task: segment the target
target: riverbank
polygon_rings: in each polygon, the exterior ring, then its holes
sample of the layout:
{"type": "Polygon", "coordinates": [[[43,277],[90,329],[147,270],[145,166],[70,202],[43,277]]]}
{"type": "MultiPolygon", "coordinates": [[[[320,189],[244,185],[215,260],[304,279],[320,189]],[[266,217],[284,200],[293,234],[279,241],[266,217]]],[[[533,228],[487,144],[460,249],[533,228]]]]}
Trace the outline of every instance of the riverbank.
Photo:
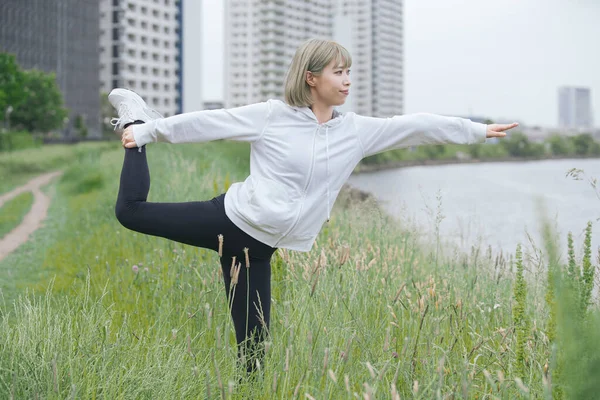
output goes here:
{"type": "Polygon", "coordinates": [[[483,159],[436,159],[414,160],[409,160],[378,164],[359,164],[355,169],[353,174],[367,173],[385,170],[421,166],[437,166],[442,165],[465,164],[495,163],[512,162],[530,162],[535,161],[558,160],[571,159],[575,160],[580,159],[600,159],[598,156],[575,156],[572,155],[568,156],[536,157],[510,157],[483,159]]]}

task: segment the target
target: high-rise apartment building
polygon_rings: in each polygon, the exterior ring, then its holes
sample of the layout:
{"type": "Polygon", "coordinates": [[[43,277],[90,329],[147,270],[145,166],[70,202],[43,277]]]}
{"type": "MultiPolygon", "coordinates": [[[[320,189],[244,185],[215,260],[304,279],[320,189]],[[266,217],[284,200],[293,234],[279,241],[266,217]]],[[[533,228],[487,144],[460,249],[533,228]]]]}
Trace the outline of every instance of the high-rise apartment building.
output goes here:
{"type": "MultiPolygon", "coordinates": [[[[182,78],[180,79],[182,94],[181,93],[182,105],[181,112],[189,112],[203,110],[203,92],[202,94],[203,81],[204,63],[212,63],[212,58],[205,60],[202,53],[204,36],[203,25],[204,8],[203,1],[193,0],[182,0],[182,12],[180,15],[182,20],[179,24],[183,26],[182,33],[181,49],[182,67],[182,78]]],[[[214,57],[212,54],[208,57],[214,57]]]]}
{"type": "Polygon", "coordinates": [[[403,0],[371,0],[372,14],[372,34],[371,41],[372,45],[371,80],[373,87],[373,94],[372,98],[373,104],[372,115],[382,117],[403,114],[404,104],[403,68],[404,64],[403,49],[403,0]]]}
{"type": "Polygon", "coordinates": [[[90,136],[100,135],[100,105],[98,73],[99,69],[98,56],[98,2],[94,0],[1,0],[0,5],[0,51],[15,54],[18,64],[25,69],[38,69],[43,71],[56,73],[56,80],[65,100],[65,105],[70,111],[67,132],[73,132],[73,123],[78,116],[82,117],[89,131],[90,136]]]}
{"type": "Polygon", "coordinates": [[[133,90],[145,99],[149,106],[166,116],[181,112],[182,106],[182,52],[182,2],[178,0],[100,0],[100,72],[101,90],[106,93],[116,87],[125,87],[133,90]]]}
{"type": "Polygon", "coordinates": [[[591,130],[593,127],[593,120],[591,98],[591,90],[588,88],[574,87],[560,87],[558,90],[558,97],[559,127],[562,128],[578,130],[591,130]]]}
{"type": "Polygon", "coordinates": [[[270,1],[254,0],[225,0],[225,23],[224,94],[226,107],[234,107],[274,98],[283,98],[283,80],[290,62],[298,45],[311,37],[332,38],[332,0],[274,0],[270,1]]]}
{"type": "Polygon", "coordinates": [[[225,11],[225,102],[228,107],[248,104],[272,98],[283,98],[283,82],[286,71],[298,45],[310,38],[316,37],[336,40],[349,50],[353,57],[351,94],[341,110],[351,110],[364,115],[387,116],[402,114],[404,106],[403,87],[403,0],[312,0],[308,1],[276,0],[266,2],[259,0],[227,0],[225,11]]]}
{"type": "Polygon", "coordinates": [[[402,114],[404,109],[403,64],[403,0],[335,0],[334,12],[335,30],[334,39],[347,47],[353,57],[351,94],[349,103],[344,108],[365,115],[384,117],[402,114]]]}

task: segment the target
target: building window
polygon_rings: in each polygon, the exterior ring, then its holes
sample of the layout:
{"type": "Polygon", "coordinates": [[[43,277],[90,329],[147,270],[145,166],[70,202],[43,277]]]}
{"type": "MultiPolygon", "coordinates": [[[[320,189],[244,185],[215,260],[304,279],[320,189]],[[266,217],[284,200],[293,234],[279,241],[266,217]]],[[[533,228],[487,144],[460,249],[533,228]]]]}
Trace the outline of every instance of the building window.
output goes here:
{"type": "Polygon", "coordinates": [[[112,74],[114,75],[118,75],[119,73],[119,67],[118,62],[113,62],[112,67],[112,74]]]}
{"type": "Polygon", "coordinates": [[[118,7],[119,6],[119,2],[121,1],[117,0],[113,0],[113,5],[114,7],[118,7]]]}
{"type": "Polygon", "coordinates": [[[164,29],[164,33],[169,33],[170,31],[169,27],[166,27],[165,25],[164,29]]]}
{"type": "Polygon", "coordinates": [[[147,37],[145,36],[141,36],[141,42],[142,44],[146,44],[147,42],[147,37]]]}
{"type": "Polygon", "coordinates": [[[119,53],[119,46],[117,45],[113,45],[112,48],[112,54],[113,58],[117,58],[119,53]]]}
{"type": "Polygon", "coordinates": [[[169,62],[170,61],[170,57],[167,55],[164,56],[164,61],[167,62],[169,62]]]}
{"type": "Polygon", "coordinates": [[[119,39],[119,29],[117,28],[113,28],[112,33],[112,40],[114,41],[118,41],[119,39]]]}
{"type": "Polygon", "coordinates": [[[147,53],[146,51],[142,51],[141,54],[141,58],[143,59],[147,59],[147,53]]]}
{"type": "Polygon", "coordinates": [[[142,21],[141,23],[141,27],[144,29],[148,28],[147,27],[147,23],[146,21],[142,21]]]}
{"type": "Polygon", "coordinates": [[[119,81],[116,79],[115,78],[112,82],[112,87],[114,88],[118,88],[119,86],[119,81]]]}
{"type": "Polygon", "coordinates": [[[142,81],[141,84],[142,89],[147,89],[147,83],[146,81],[142,81]]]}
{"type": "Polygon", "coordinates": [[[152,11],[152,15],[155,17],[159,17],[159,14],[158,9],[157,11],[156,9],[152,11]]]}
{"type": "Polygon", "coordinates": [[[154,90],[158,90],[159,88],[159,84],[155,82],[155,83],[152,84],[153,91],[154,90]]]}
{"type": "Polygon", "coordinates": [[[159,26],[157,24],[153,24],[152,27],[152,28],[154,32],[158,32],[159,30],[159,26]]]}
{"type": "Polygon", "coordinates": [[[120,11],[116,10],[114,11],[113,12],[113,20],[112,22],[116,24],[117,23],[119,22],[119,12],[120,11]]]}
{"type": "Polygon", "coordinates": [[[164,84],[164,89],[165,91],[169,91],[170,89],[170,85],[168,84],[164,84]]]}
{"type": "Polygon", "coordinates": [[[135,4],[131,3],[129,3],[128,6],[129,10],[134,11],[136,10],[136,8],[135,4]]]}
{"type": "Polygon", "coordinates": [[[158,61],[159,59],[159,55],[157,53],[153,53],[153,59],[154,61],[158,61]]]}
{"type": "Polygon", "coordinates": [[[141,13],[145,15],[147,14],[147,8],[145,7],[141,7],[141,13]]]}
{"type": "Polygon", "coordinates": [[[142,66],[141,69],[142,74],[146,74],[147,72],[147,68],[146,66],[142,66]]]}

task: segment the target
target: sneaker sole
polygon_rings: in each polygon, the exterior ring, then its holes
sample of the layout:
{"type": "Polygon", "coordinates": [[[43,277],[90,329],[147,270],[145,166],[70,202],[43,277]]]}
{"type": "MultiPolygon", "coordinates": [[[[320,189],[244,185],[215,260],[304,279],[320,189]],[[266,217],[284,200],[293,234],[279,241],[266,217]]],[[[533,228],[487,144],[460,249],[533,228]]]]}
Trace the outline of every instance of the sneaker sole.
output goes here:
{"type": "Polygon", "coordinates": [[[161,114],[154,110],[148,107],[145,101],[135,92],[128,89],[124,89],[118,88],[112,90],[108,96],[109,100],[114,95],[122,97],[127,97],[131,99],[139,105],[142,111],[149,120],[161,119],[164,118],[161,114]]]}

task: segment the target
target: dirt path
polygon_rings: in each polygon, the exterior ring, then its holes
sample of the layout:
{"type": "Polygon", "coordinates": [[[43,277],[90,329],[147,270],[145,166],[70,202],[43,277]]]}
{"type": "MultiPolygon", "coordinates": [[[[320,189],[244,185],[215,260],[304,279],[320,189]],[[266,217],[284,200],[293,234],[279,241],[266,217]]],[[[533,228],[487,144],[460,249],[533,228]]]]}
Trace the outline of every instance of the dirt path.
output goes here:
{"type": "Polygon", "coordinates": [[[9,254],[29,239],[29,236],[39,228],[46,217],[50,203],[50,199],[41,191],[41,187],[47,184],[56,177],[61,175],[62,171],[58,171],[41,175],[31,180],[26,184],[10,192],[0,196],[0,207],[6,202],[24,192],[31,191],[34,196],[34,201],[30,211],[26,215],[20,225],[15,228],[0,240],[0,261],[9,254]]]}

